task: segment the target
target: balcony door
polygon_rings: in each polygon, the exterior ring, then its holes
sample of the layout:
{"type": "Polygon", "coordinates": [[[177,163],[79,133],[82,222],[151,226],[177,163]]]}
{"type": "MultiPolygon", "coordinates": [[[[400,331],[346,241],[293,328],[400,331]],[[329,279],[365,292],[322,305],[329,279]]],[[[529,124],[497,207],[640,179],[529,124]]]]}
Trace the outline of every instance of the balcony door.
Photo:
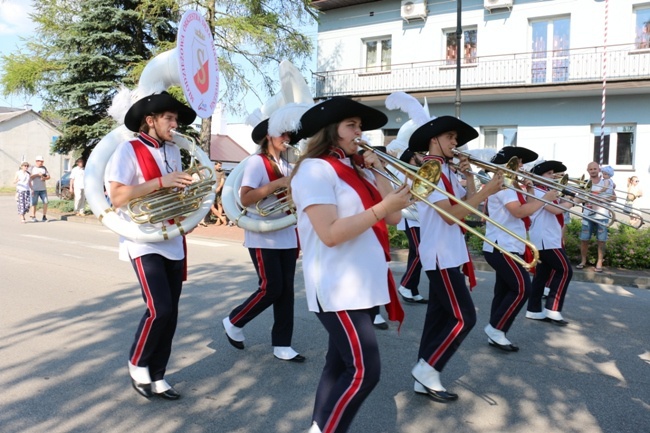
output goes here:
{"type": "Polygon", "coordinates": [[[569,80],[569,59],[570,37],[570,17],[562,18],[531,21],[531,50],[532,54],[531,83],[540,83],[561,82],[569,80]]]}

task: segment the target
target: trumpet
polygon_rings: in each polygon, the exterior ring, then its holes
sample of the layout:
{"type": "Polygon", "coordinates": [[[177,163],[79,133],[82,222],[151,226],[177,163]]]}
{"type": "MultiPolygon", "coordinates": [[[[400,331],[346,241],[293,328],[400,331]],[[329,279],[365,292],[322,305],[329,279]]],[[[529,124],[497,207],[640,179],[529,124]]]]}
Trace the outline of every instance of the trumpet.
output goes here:
{"type": "MultiPolygon", "coordinates": [[[[420,201],[435,210],[440,214],[492,246],[503,254],[509,257],[526,269],[534,267],[539,260],[539,253],[534,244],[511,231],[460,199],[437,186],[441,173],[441,164],[435,160],[426,161],[420,168],[404,162],[390,155],[380,151],[361,141],[357,141],[358,145],[367,151],[373,152],[384,162],[403,174],[413,182],[410,190],[411,194],[420,201]],[[533,259],[529,262],[503,248],[461,220],[455,217],[427,199],[434,190],[444,195],[477,216],[489,222],[499,229],[528,246],[533,254],[533,259]]],[[[394,178],[381,170],[370,168],[376,173],[384,177],[396,185],[401,186],[394,178]]]]}
{"type": "Polygon", "coordinates": [[[163,188],[141,197],[135,198],[129,201],[126,207],[130,217],[135,224],[143,224],[148,223],[153,224],[165,221],[176,220],[198,210],[201,206],[204,198],[213,191],[216,181],[213,169],[207,166],[197,165],[195,156],[196,146],[195,140],[191,137],[172,130],[172,134],[180,136],[190,141],[192,145],[190,150],[191,160],[190,166],[184,171],[193,177],[194,182],[184,188],[163,188]]]}

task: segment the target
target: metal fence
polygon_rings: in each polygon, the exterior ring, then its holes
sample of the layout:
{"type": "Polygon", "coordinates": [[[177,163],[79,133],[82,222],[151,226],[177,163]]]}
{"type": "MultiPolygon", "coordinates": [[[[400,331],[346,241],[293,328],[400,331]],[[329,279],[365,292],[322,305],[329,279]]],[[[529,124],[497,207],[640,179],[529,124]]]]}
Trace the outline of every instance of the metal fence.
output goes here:
{"type": "MultiPolygon", "coordinates": [[[[602,81],[605,51],[603,46],[568,50],[476,57],[461,65],[461,84],[464,89],[486,87],[533,86],[557,83],[585,83],[602,81]]],[[[456,85],[456,66],[449,64],[446,60],[391,65],[389,70],[361,68],[319,72],[314,73],[316,99],[342,95],[368,95],[390,93],[396,91],[406,92],[454,89],[456,85]]],[[[606,55],[606,75],[608,81],[636,79],[650,79],[650,49],[637,49],[633,43],[628,45],[607,46],[606,55]]]]}

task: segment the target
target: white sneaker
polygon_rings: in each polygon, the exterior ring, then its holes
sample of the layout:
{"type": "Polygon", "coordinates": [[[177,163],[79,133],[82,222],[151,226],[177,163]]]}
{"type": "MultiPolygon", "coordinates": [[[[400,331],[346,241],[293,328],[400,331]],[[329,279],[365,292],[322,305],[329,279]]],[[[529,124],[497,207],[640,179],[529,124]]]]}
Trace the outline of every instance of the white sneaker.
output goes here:
{"type": "Polygon", "coordinates": [[[422,301],[425,299],[420,295],[419,294],[412,297],[413,301],[418,302],[422,301]]]}
{"type": "Polygon", "coordinates": [[[385,320],[381,315],[382,314],[377,314],[374,318],[373,325],[377,328],[382,330],[386,330],[389,327],[385,320]]]}
{"type": "Polygon", "coordinates": [[[526,318],[530,319],[539,320],[543,320],[546,318],[546,314],[542,311],[543,312],[538,312],[526,311],[525,316],[526,318]]]}
{"type": "MultiPolygon", "coordinates": [[[[426,392],[425,387],[437,391],[447,391],[442,385],[440,379],[440,373],[425,361],[423,359],[419,359],[418,363],[413,368],[411,373],[414,379],[422,385],[422,389],[426,392]]],[[[417,391],[414,386],[414,391],[417,391]]]]}
{"type": "Polygon", "coordinates": [[[278,346],[273,348],[273,352],[275,357],[282,360],[291,360],[295,358],[300,354],[291,347],[289,346],[287,347],[280,347],[278,346]]]}
{"type": "Polygon", "coordinates": [[[491,341],[500,345],[505,346],[513,345],[506,337],[504,332],[496,329],[489,324],[483,329],[491,341]]]}
{"type": "Polygon", "coordinates": [[[225,330],[228,336],[233,340],[239,342],[243,342],[245,339],[243,332],[243,328],[236,327],[230,322],[229,317],[225,317],[222,322],[225,330]]]}

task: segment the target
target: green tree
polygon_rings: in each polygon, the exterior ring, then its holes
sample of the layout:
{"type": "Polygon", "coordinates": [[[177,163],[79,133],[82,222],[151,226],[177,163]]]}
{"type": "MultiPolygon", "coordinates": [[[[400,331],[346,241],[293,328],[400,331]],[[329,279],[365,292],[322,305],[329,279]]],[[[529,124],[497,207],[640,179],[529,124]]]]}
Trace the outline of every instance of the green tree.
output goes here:
{"type": "MultiPolygon", "coordinates": [[[[19,93],[29,97],[37,94],[43,99],[45,114],[52,120],[59,119],[63,133],[57,144],[57,151],[64,152],[81,149],[86,155],[96,143],[114,127],[114,122],[105,114],[119,85],[136,86],[140,73],[148,61],[157,54],[174,46],[176,29],[182,10],[195,9],[202,12],[213,29],[221,75],[221,102],[229,111],[243,113],[242,94],[250,92],[256,93],[261,101],[274,92],[277,63],[284,59],[293,61],[304,60],[312,48],[310,40],[295,28],[316,17],[310,7],[311,0],[251,0],[213,1],[145,0],[139,1],[117,0],[42,0],[36,3],[33,18],[37,25],[37,35],[27,44],[24,52],[2,58],[5,72],[0,79],[0,86],[4,94],[19,93]],[[263,85],[258,89],[253,83],[261,77],[263,85]]],[[[210,120],[206,120],[202,128],[201,142],[204,149],[209,143],[210,120]]]]}

